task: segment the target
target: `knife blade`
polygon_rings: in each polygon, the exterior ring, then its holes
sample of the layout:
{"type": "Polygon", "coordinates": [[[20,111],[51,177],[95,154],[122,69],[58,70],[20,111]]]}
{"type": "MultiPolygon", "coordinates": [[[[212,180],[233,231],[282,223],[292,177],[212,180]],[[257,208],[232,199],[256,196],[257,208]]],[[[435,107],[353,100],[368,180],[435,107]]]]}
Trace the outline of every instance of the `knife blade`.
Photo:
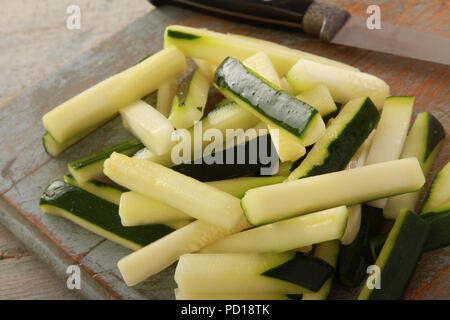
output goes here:
{"type": "Polygon", "coordinates": [[[308,0],[149,0],[156,6],[166,4],[173,4],[227,16],[265,23],[266,26],[281,26],[293,28],[314,36],[325,42],[392,54],[421,60],[450,65],[450,38],[423,32],[381,21],[381,29],[368,29],[366,22],[366,18],[352,15],[346,10],[330,4],[308,0]]]}

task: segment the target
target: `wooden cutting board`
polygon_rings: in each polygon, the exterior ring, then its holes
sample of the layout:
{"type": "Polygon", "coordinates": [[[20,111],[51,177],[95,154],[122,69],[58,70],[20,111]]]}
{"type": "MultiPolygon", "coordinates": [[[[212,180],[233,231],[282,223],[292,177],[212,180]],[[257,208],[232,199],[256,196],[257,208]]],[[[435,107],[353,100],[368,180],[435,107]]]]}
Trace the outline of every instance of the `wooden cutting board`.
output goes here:
{"type": "MultiPolygon", "coordinates": [[[[113,120],[55,159],[48,156],[42,148],[41,139],[44,132],[40,118],[52,108],[101,80],[131,66],[149,53],[162,49],[163,33],[167,25],[180,24],[254,36],[325,56],[351,64],[366,72],[372,73],[386,80],[390,86],[392,95],[416,95],[415,113],[425,110],[430,111],[442,122],[446,129],[450,128],[449,117],[450,89],[449,85],[450,73],[449,67],[430,63],[340,46],[331,46],[295,33],[265,29],[219,19],[173,7],[161,7],[140,19],[12,100],[0,109],[0,135],[1,139],[0,176],[0,221],[52,266],[61,277],[65,276],[66,267],[71,264],[79,264],[83,271],[81,293],[89,298],[160,299],[172,299],[175,285],[173,278],[173,266],[135,287],[128,288],[123,282],[116,266],[117,261],[130,251],[91,233],[64,219],[43,214],[38,208],[38,200],[44,189],[52,181],[60,179],[67,171],[67,162],[126,140],[131,136],[123,130],[119,119],[113,120]]],[[[405,297],[411,299],[450,299],[450,247],[424,254],[405,297]]],[[[449,159],[450,146],[447,140],[428,178],[433,176],[449,159]]],[[[336,285],[332,294],[333,299],[354,298],[359,291],[358,287],[351,290],[336,285]]]]}

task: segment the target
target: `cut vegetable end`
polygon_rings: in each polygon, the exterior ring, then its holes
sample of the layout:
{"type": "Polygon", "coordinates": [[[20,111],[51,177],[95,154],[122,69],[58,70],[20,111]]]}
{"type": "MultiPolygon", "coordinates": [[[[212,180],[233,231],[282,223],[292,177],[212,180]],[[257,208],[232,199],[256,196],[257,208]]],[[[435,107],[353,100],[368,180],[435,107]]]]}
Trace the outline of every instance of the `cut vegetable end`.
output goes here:
{"type": "Polygon", "coordinates": [[[209,246],[204,248],[201,252],[208,253],[223,253],[278,252],[282,252],[331,240],[338,239],[343,235],[347,222],[347,208],[344,206],[336,208],[330,209],[294,218],[289,219],[241,232],[224,238],[209,246]]]}
{"type": "Polygon", "coordinates": [[[114,152],[118,152],[127,155],[131,155],[139,150],[145,146],[136,139],[133,139],[128,141],[112,147],[74,161],[70,162],[68,165],[68,169],[78,183],[84,183],[89,181],[94,180],[103,176],[103,164],[106,159],[114,152]]]}
{"type": "Polygon", "coordinates": [[[265,122],[274,126],[298,139],[300,143],[306,146],[311,144],[318,140],[325,130],[325,126],[319,113],[315,109],[273,86],[262,78],[233,58],[227,58],[217,69],[214,78],[214,85],[228,98],[235,101],[242,107],[250,112],[265,122]]]}
{"type": "Polygon", "coordinates": [[[150,161],[135,159],[114,152],[109,159],[105,161],[104,168],[104,172],[107,176],[118,184],[165,203],[195,218],[226,228],[232,228],[242,218],[242,210],[239,204],[239,199],[206,184],[150,161]],[[214,216],[210,212],[215,212],[214,216]]]}
{"type": "Polygon", "coordinates": [[[195,221],[184,227],[177,230],[155,242],[121,259],[118,263],[118,267],[127,285],[132,286],[163,270],[179,259],[180,255],[195,252],[225,236],[238,232],[249,227],[245,218],[242,218],[234,228],[230,229],[226,229],[209,224],[202,221],[195,221]],[[155,260],[154,257],[160,257],[155,260]]]}
{"type": "Polygon", "coordinates": [[[60,216],[73,222],[88,230],[130,249],[136,250],[160,238],[174,230],[164,225],[154,225],[146,227],[122,227],[118,213],[118,206],[74,186],[60,181],[56,181],[47,188],[40,200],[40,206],[42,211],[46,213],[60,216]]]}
{"type": "Polygon", "coordinates": [[[172,145],[172,136],[173,128],[170,122],[159,112],[143,101],[137,101],[127,106],[120,110],[121,115],[132,133],[148,148],[156,154],[159,155],[164,154],[172,145]]]}
{"type": "Polygon", "coordinates": [[[422,187],[425,181],[420,165],[415,157],[387,162],[311,177],[276,185],[257,188],[248,191],[242,200],[242,207],[247,218],[251,224],[255,226],[272,222],[291,217],[342,205],[351,205],[389,196],[416,191],[422,187]],[[300,194],[302,201],[297,201],[300,194]]]}
{"type": "Polygon", "coordinates": [[[54,138],[57,142],[62,143],[82,132],[95,128],[117,114],[120,109],[156,90],[161,84],[175,77],[186,69],[186,61],[184,55],[175,47],[171,46],[155,54],[136,65],[103,81],[65,102],[44,115],[42,120],[45,128],[54,138]]]}
{"type": "Polygon", "coordinates": [[[415,270],[417,263],[421,256],[423,248],[429,232],[429,226],[416,214],[408,210],[403,210],[398,216],[394,225],[391,230],[385,243],[375,264],[379,268],[381,272],[379,276],[382,282],[381,288],[369,288],[366,284],[363,288],[358,298],[360,300],[382,300],[401,299],[409,283],[411,277],[415,270]]]}
{"type": "Polygon", "coordinates": [[[350,101],[345,105],[334,120],[327,128],[324,134],[315,145],[298,167],[288,176],[288,181],[293,181],[302,178],[343,170],[360,147],[372,131],[379,119],[379,112],[369,98],[359,98],[350,101]]]}

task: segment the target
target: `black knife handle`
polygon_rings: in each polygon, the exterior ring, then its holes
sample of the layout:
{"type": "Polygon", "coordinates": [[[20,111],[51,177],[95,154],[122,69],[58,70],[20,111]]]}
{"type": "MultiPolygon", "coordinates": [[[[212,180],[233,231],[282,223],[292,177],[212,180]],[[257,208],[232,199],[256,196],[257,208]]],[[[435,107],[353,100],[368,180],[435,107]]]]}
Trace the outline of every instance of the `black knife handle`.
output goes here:
{"type": "Polygon", "coordinates": [[[307,33],[318,37],[322,40],[329,41],[345,23],[351,15],[345,10],[335,6],[310,0],[149,0],[153,5],[157,6],[165,4],[171,4],[218,13],[240,18],[262,22],[266,22],[270,27],[270,23],[284,26],[301,28],[307,33]]]}

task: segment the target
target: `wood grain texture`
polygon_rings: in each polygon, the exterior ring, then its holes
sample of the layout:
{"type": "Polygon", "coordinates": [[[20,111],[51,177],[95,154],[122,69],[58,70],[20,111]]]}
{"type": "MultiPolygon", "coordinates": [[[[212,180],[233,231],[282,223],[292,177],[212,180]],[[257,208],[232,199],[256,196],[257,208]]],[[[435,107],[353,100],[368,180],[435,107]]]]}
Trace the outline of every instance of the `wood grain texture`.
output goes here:
{"type": "Polygon", "coordinates": [[[42,79],[73,59],[151,10],[152,6],[145,0],[97,0],[93,1],[85,0],[46,0],[42,1],[28,0],[0,0],[0,7],[2,16],[0,20],[0,69],[2,73],[0,80],[0,104],[36,82],[42,79]],[[69,30],[66,26],[66,21],[69,16],[66,12],[68,6],[73,4],[78,5],[81,11],[81,28],[77,30],[69,30]]]}
{"type": "MultiPolygon", "coordinates": [[[[48,0],[39,1],[29,0],[0,0],[2,11],[2,19],[0,19],[0,69],[3,75],[0,79],[0,105],[27,87],[47,76],[65,64],[151,10],[152,6],[145,0],[98,0],[94,1],[48,0]],[[66,28],[66,20],[68,16],[65,9],[71,4],[80,5],[82,22],[80,30],[70,30],[66,28]]],[[[49,268],[47,264],[42,262],[1,225],[0,226],[0,299],[74,299],[80,297],[66,289],[64,279],[59,278],[49,268]]],[[[7,164],[3,169],[1,179],[10,172],[7,164]]]]}
{"type": "Polygon", "coordinates": [[[74,292],[70,291],[66,288],[64,280],[57,277],[54,273],[50,271],[47,265],[41,261],[24,247],[4,226],[0,224],[0,300],[7,299],[79,299],[79,296],[74,292]]]}
{"type": "MultiPolygon", "coordinates": [[[[288,32],[263,29],[240,23],[226,21],[179,9],[166,7],[159,9],[144,17],[66,66],[10,101],[0,111],[0,136],[13,136],[13,141],[1,141],[7,147],[1,151],[0,168],[2,175],[0,182],[0,195],[54,242],[76,262],[80,264],[100,282],[122,298],[146,297],[151,298],[171,298],[173,285],[173,269],[168,269],[138,286],[130,289],[124,286],[115,264],[128,251],[98,237],[62,219],[43,215],[39,210],[37,201],[43,189],[50,181],[61,177],[66,171],[66,162],[125,139],[126,135],[117,119],[107,124],[76,145],[67,150],[59,159],[51,159],[41,150],[40,139],[43,132],[40,117],[51,108],[106,77],[132,65],[149,52],[161,48],[163,28],[169,24],[179,24],[250,35],[270,40],[349,63],[385,79],[391,85],[391,94],[417,95],[415,111],[428,110],[441,120],[449,133],[448,105],[450,101],[449,67],[341,46],[332,46],[288,32]],[[14,119],[9,118],[10,110],[15,110],[16,115],[14,119]]],[[[449,298],[448,279],[450,260],[449,247],[426,254],[420,264],[406,297],[423,299],[440,298],[449,298]]],[[[447,140],[432,171],[436,172],[449,158],[449,144],[447,140]]],[[[335,298],[353,298],[356,290],[342,290],[337,288],[335,298]]],[[[387,14],[396,8],[381,9],[387,14]]],[[[446,32],[446,25],[441,28],[446,32]]]]}

